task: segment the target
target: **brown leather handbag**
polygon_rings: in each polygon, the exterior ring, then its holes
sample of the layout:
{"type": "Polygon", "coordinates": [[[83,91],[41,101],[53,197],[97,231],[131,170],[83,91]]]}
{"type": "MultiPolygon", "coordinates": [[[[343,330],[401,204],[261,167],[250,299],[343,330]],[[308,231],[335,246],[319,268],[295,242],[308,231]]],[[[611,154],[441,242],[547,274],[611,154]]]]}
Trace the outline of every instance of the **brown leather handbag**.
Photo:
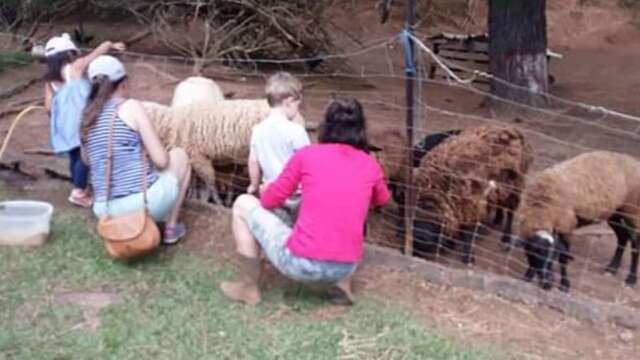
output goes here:
{"type": "Polygon", "coordinates": [[[107,214],[99,219],[97,225],[97,232],[103,240],[106,250],[112,258],[119,259],[130,259],[138,257],[148,253],[157,248],[160,242],[160,232],[155,222],[148,213],[147,206],[147,164],[144,151],[141,152],[144,207],[139,210],[125,214],[119,215],[109,215],[108,206],[111,193],[111,183],[113,135],[113,131],[115,120],[115,112],[109,126],[107,156],[105,172],[106,202],[107,214]]]}

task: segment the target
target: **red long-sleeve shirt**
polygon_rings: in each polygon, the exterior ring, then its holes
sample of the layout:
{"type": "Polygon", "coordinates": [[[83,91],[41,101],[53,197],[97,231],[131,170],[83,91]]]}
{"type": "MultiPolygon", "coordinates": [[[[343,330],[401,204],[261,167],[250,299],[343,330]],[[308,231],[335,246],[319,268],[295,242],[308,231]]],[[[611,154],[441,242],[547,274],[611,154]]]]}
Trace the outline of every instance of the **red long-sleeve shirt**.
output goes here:
{"type": "Polygon", "coordinates": [[[342,144],[319,144],[305,147],[297,152],[289,161],[278,178],[265,189],[261,196],[261,203],[264,208],[271,209],[281,206],[287,198],[293,194],[299,184],[302,188],[301,203],[297,221],[287,242],[288,249],[296,256],[317,260],[352,263],[360,261],[362,256],[364,223],[370,205],[381,206],[389,200],[390,194],[385,182],[382,169],[373,157],[351,146],[342,144]]]}

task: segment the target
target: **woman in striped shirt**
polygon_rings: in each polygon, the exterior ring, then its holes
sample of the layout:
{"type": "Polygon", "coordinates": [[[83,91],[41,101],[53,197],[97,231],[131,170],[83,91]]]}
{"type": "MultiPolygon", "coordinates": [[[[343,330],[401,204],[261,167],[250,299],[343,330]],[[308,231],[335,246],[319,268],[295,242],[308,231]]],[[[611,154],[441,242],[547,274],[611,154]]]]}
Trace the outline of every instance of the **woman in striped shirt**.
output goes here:
{"type": "Polygon", "coordinates": [[[90,63],[87,72],[92,85],[85,110],[81,131],[86,159],[91,168],[91,178],[95,199],[93,210],[96,216],[101,217],[107,214],[118,215],[138,210],[144,206],[142,173],[146,168],[147,193],[147,209],[156,222],[165,221],[162,243],[167,244],[174,244],[182,238],[186,232],[185,225],[177,222],[180,209],[190,180],[191,168],[187,154],[183,149],[175,148],[167,152],[161,142],[152,124],[138,101],[128,98],[126,72],[122,63],[112,56],[102,55],[90,63]],[[112,148],[110,196],[107,203],[105,183],[107,152],[110,130],[112,134],[112,148]]]}

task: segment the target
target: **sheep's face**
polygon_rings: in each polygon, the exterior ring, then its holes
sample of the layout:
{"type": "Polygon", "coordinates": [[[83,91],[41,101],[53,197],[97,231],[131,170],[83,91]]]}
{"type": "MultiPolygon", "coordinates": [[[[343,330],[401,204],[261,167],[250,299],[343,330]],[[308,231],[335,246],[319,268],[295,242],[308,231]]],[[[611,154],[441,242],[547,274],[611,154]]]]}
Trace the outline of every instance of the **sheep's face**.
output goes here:
{"type": "Polygon", "coordinates": [[[557,240],[554,235],[553,235],[547,231],[537,231],[534,235],[526,239],[525,244],[525,250],[529,265],[530,272],[528,276],[538,275],[542,286],[545,289],[550,289],[552,285],[553,281],[552,265],[553,265],[555,244],[557,240]]]}
{"type": "Polygon", "coordinates": [[[421,220],[415,220],[413,232],[413,245],[415,254],[421,256],[428,256],[435,255],[447,248],[452,247],[452,240],[442,234],[442,227],[440,223],[432,220],[419,219],[421,220]]]}
{"type": "Polygon", "coordinates": [[[416,255],[423,256],[436,255],[446,247],[449,248],[453,247],[453,242],[451,238],[445,234],[449,235],[452,228],[457,228],[457,224],[453,225],[450,218],[446,216],[448,208],[432,193],[428,194],[423,193],[419,195],[414,221],[413,238],[413,242],[416,255]]]}

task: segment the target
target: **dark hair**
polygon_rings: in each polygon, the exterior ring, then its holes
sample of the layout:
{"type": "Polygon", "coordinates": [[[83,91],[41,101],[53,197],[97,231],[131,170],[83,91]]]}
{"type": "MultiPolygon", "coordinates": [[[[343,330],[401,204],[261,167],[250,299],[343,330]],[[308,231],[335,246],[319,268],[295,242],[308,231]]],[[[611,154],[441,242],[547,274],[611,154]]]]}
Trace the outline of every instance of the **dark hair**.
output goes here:
{"type": "Polygon", "coordinates": [[[325,114],[325,120],[321,127],[319,138],[319,143],[332,143],[347,144],[369,153],[369,146],[366,133],[366,121],[363,109],[359,101],[353,98],[347,98],[334,100],[328,107],[325,114]]]}
{"type": "Polygon", "coordinates": [[[46,57],[48,69],[44,79],[49,82],[58,81],[63,81],[61,73],[62,69],[65,65],[70,63],[78,56],[79,52],[76,50],[68,50],[46,57]]]}
{"type": "Polygon", "coordinates": [[[114,82],[110,80],[104,74],[91,80],[91,88],[84,111],[81,127],[81,134],[82,142],[85,143],[87,138],[88,133],[95,124],[103,108],[105,103],[113,94],[118,87],[126,78],[125,76],[114,82]]]}

